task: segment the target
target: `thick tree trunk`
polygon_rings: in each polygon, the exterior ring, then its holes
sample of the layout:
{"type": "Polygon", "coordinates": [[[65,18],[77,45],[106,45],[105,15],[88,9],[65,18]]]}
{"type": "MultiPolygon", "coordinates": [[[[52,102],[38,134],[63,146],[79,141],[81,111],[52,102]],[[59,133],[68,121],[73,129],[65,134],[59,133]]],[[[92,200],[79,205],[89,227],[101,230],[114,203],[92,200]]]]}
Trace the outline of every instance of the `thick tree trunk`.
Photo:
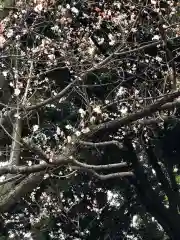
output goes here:
{"type": "Polygon", "coordinates": [[[136,178],[132,180],[132,184],[136,187],[137,193],[142,203],[150,214],[155,217],[155,218],[163,228],[164,230],[170,238],[172,240],[176,240],[180,239],[180,229],[179,225],[180,221],[180,216],[178,213],[176,214],[169,209],[164,206],[161,200],[158,195],[152,188],[145,173],[143,168],[139,162],[136,154],[132,145],[131,140],[127,139],[125,139],[125,145],[128,150],[128,155],[127,157],[131,160],[132,166],[133,167],[136,178]]]}

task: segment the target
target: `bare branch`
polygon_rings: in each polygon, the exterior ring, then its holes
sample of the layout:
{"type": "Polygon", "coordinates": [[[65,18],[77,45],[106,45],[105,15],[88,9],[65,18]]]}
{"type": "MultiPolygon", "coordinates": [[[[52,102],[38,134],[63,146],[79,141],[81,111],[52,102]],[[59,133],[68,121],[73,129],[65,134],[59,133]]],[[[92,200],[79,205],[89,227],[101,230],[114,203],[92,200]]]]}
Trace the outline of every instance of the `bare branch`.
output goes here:
{"type": "Polygon", "coordinates": [[[53,176],[60,179],[65,178],[69,178],[75,174],[78,170],[73,170],[75,171],[68,173],[70,174],[62,175],[59,176],[59,175],[52,174],[53,176]]]}
{"type": "Polygon", "coordinates": [[[77,144],[89,146],[92,147],[104,147],[110,145],[115,145],[119,147],[120,148],[122,148],[122,144],[120,142],[113,140],[112,141],[108,141],[96,143],[92,142],[82,141],[76,141],[79,143],[77,144]]]}
{"type": "Polygon", "coordinates": [[[92,169],[80,168],[79,171],[89,172],[89,173],[93,175],[97,178],[101,180],[107,180],[115,178],[131,177],[135,176],[134,175],[134,173],[132,172],[121,172],[109,174],[99,174],[93,170],[92,169]]]}
{"type": "Polygon", "coordinates": [[[17,166],[9,165],[1,167],[0,168],[0,175],[3,175],[8,173],[15,174],[21,173],[22,174],[26,174],[35,173],[48,170],[49,169],[51,169],[55,167],[56,166],[60,166],[61,164],[65,164],[64,165],[69,163],[70,161],[65,160],[63,161],[57,161],[56,164],[51,165],[46,163],[42,164],[35,165],[29,166],[17,166]]]}
{"type": "Polygon", "coordinates": [[[126,162],[112,164],[102,165],[92,165],[84,163],[82,163],[74,159],[73,160],[73,164],[75,164],[80,167],[89,169],[102,170],[112,169],[113,168],[126,167],[128,166],[126,162]]]}
{"type": "Polygon", "coordinates": [[[13,135],[13,139],[14,139],[12,143],[10,156],[9,163],[11,164],[15,164],[15,165],[19,164],[20,150],[21,133],[22,131],[22,120],[17,118],[14,124],[13,135]]]}

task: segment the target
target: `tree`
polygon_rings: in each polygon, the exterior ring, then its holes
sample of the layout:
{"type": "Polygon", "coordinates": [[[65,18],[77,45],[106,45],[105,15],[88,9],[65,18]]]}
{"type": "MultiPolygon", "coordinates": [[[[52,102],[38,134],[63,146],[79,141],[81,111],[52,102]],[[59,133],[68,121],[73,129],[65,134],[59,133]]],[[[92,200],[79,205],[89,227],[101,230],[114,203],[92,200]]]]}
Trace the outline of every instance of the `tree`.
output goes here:
{"type": "Polygon", "coordinates": [[[0,81],[2,87],[0,132],[1,162],[0,173],[2,177],[1,188],[0,210],[2,218],[2,237],[31,239],[129,239],[133,237],[139,239],[179,239],[179,209],[180,205],[179,188],[179,104],[179,58],[178,54],[180,43],[178,19],[179,13],[179,3],[175,1],[134,1],[129,2],[103,1],[40,1],[18,1],[1,23],[0,36],[2,77],[0,81]]]}

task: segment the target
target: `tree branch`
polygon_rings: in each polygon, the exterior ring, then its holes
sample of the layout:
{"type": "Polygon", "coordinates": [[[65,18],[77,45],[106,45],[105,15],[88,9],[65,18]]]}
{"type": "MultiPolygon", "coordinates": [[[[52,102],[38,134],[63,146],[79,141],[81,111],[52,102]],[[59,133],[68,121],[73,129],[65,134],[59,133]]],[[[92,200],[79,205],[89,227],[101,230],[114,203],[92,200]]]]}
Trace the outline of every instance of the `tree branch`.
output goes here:
{"type": "Polygon", "coordinates": [[[149,106],[145,107],[144,109],[137,112],[129,115],[125,117],[119,119],[111,120],[111,121],[100,124],[95,127],[89,132],[86,134],[84,134],[85,138],[88,137],[90,137],[99,132],[103,130],[110,129],[117,129],[125,125],[127,125],[144,117],[149,116],[155,112],[161,109],[162,105],[166,104],[166,103],[171,101],[175,98],[179,97],[180,95],[180,91],[176,91],[167,96],[166,96],[159,100],[149,106]]]}
{"type": "MultiPolygon", "coordinates": [[[[138,51],[140,51],[150,47],[157,46],[159,44],[163,43],[163,41],[161,40],[153,42],[152,42],[148,44],[144,45],[134,49],[120,52],[117,52],[113,55],[117,56],[121,56],[121,57],[126,55],[129,54],[134,53],[138,51]]],[[[180,38],[178,37],[175,37],[167,39],[167,41],[170,41],[175,40],[180,38]]]]}
{"type": "Polygon", "coordinates": [[[35,105],[34,105],[27,107],[26,106],[22,107],[22,111],[24,108],[24,110],[29,111],[35,110],[44,106],[57,100],[63,97],[66,93],[77,81],[78,80],[75,80],[72,82],[64,88],[61,92],[54,96],[49,98],[42,102],[35,105]]]}
{"type": "Polygon", "coordinates": [[[82,163],[74,159],[70,159],[64,159],[58,160],[54,162],[51,164],[43,163],[45,164],[40,164],[29,166],[18,166],[8,165],[1,167],[0,168],[0,175],[9,174],[7,173],[16,174],[27,174],[45,171],[51,170],[59,166],[64,165],[72,164],[73,165],[84,168],[99,170],[111,169],[113,168],[126,167],[128,166],[125,162],[112,164],[102,165],[91,165],[84,163],[82,163]]]}
{"type": "Polygon", "coordinates": [[[10,156],[9,163],[9,164],[13,164],[17,165],[19,164],[20,150],[21,133],[22,131],[22,120],[17,118],[15,121],[16,122],[12,125],[14,125],[13,134],[12,138],[14,139],[12,143],[10,156]]]}
{"type": "Polygon", "coordinates": [[[75,164],[77,166],[88,169],[103,170],[111,169],[113,168],[126,167],[128,166],[126,162],[112,164],[102,165],[91,165],[84,163],[82,163],[74,159],[73,160],[73,164],[75,164]]]}
{"type": "Polygon", "coordinates": [[[91,169],[83,168],[75,168],[78,169],[80,171],[87,172],[93,175],[97,178],[101,180],[108,180],[114,178],[132,177],[134,176],[134,173],[132,172],[120,172],[109,174],[99,174],[95,171],[91,169]]]}
{"type": "Polygon", "coordinates": [[[122,144],[120,142],[113,140],[112,141],[98,142],[98,143],[83,141],[77,141],[78,144],[87,146],[92,147],[103,147],[111,145],[115,145],[119,147],[120,148],[122,148],[122,144]]]}

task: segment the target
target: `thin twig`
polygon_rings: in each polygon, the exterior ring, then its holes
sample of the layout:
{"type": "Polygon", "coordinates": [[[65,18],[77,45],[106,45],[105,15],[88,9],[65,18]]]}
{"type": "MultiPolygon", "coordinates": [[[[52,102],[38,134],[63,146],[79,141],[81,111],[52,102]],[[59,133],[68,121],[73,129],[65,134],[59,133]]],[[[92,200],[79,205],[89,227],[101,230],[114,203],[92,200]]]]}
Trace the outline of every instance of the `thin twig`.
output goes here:
{"type": "Polygon", "coordinates": [[[83,145],[89,146],[92,147],[102,147],[110,145],[115,145],[119,147],[120,148],[122,148],[122,144],[120,142],[113,140],[112,141],[98,142],[98,143],[83,141],[77,141],[78,144],[83,145]]]}
{"type": "Polygon", "coordinates": [[[64,88],[61,92],[54,96],[49,98],[42,102],[35,105],[29,106],[24,106],[23,109],[27,110],[25,111],[30,111],[35,110],[42,107],[55,101],[59,99],[64,96],[67,92],[77,81],[78,80],[75,80],[72,82],[64,88]]]}
{"type": "Polygon", "coordinates": [[[104,170],[111,169],[115,168],[126,167],[128,166],[126,162],[118,163],[103,165],[92,165],[84,163],[82,163],[74,159],[73,162],[73,164],[75,164],[80,167],[85,168],[97,170],[104,170]]]}

